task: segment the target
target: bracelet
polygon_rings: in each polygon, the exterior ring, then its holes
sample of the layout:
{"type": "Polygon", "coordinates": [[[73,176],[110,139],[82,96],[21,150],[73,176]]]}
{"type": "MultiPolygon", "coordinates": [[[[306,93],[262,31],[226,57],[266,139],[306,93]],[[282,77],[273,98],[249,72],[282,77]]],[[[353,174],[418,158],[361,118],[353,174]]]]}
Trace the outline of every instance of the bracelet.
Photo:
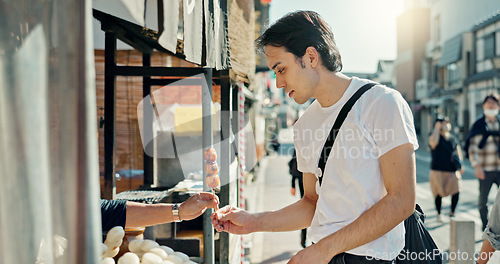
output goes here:
{"type": "Polygon", "coordinates": [[[174,222],[181,222],[182,220],[180,219],[179,210],[179,206],[176,202],[176,204],[174,204],[172,208],[173,218],[174,222]]]}

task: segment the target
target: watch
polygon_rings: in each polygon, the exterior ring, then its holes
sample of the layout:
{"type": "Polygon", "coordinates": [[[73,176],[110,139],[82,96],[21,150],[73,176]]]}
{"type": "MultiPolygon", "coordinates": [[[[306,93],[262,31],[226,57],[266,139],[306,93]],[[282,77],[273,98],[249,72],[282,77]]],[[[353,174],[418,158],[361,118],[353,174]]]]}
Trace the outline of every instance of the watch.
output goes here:
{"type": "Polygon", "coordinates": [[[174,222],[181,222],[182,220],[180,219],[179,210],[179,206],[176,202],[176,204],[174,204],[172,208],[173,218],[174,222]]]}

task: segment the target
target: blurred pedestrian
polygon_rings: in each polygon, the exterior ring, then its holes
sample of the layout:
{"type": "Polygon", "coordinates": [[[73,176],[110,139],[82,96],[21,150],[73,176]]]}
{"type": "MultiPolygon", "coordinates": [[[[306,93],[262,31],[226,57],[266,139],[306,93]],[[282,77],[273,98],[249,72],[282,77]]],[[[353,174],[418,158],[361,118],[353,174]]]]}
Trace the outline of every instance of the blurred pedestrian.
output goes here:
{"type": "Polygon", "coordinates": [[[498,116],[500,106],[498,94],[491,94],[486,96],[483,102],[483,107],[484,115],[479,118],[473,125],[466,139],[466,143],[464,148],[468,154],[471,164],[475,170],[475,175],[479,182],[479,198],[478,207],[481,217],[483,231],[486,227],[488,222],[488,208],[487,206],[488,198],[491,188],[494,183],[499,187],[500,185],[500,120],[498,116]]]}
{"type": "Polygon", "coordinates": [[[431,158],[432,156],[430,175],[430,182],[431,190],[435,199],[435,204],[438,215],[437,216],[437,221],[442,223],[442,216],[441,212],[442,198],[447,196],[452,195],[451,201],[451,208],[450,217],[454,217],[456,208],[458,203],[461,181],[461,175],[464,173],[461,165],[462,159],[462,152],[457,139],[450,133],[451,129],[451,125],[446,117],[436,119],[434,123],[434,128],[429,137],[429,143],[431,150],[431,158]]]}
{"type": "Polygon", "coordinates": [[[276,134],[274,134],[271,142],[271,145],[274,151],[274,152],[278,153],[280,146],[279,140],[278,139],[278,135],[276,134]]]}
{"type": "Polygon", "coordinates": [[[500,250],[500,189],[497,193],[495,201],[492,207],[490,218],[486,228],[483,233],[483,242],[481,250],[479,254],[478,253],[478,258],[476,263],[481,264],[487,264],[491,256],[496,250],[500,250]]]}
{"type": "MultiPolygon", "coordinates": [[[[297,159],[295,149],[293,149],[293,154],[288,164],[289,166],[289,172],[292,177],[291,186],[291,192],[292,196],[296,196],[296,186],[298,185],[300,193],[300,197],[303,198],[304,194],[303,178],[303,174],[297,168],[297,159]]],[[[303,228],[301,231],[301,245],[304,249],[306,246],[307,228],[303,228]]]]}

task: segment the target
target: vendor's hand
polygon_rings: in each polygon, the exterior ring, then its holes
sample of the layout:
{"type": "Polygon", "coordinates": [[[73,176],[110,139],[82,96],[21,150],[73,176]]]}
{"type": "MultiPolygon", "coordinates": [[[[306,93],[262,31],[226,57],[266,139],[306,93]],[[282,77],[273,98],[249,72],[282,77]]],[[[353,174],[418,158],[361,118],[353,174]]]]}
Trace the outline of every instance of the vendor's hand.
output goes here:
{"type": "Polygon", "coordinates": [[[479,180],[484,180],[485,178],[484,170],[478,165],[479,166],[475,166],[475,174],[476,178],[481,179],[479,180]]]}
{"type": "Polygon", "coordinates": [[[247,234],[252,232],[252,227],[256,220],[256,216],[249,213],[242,209],[233,207],[228,205],[220,209],[213,213],[211,217],[214,228],[219,232],[224,231],[229,233],[238,234],[247,234]]]}
{"type": "Polygon", "coordinates": [[[462,167],[459,171],[462,176],[464,173],[464,168],[462,167]]]}
{"type": "Polygon", "coordinates": [[[296,189],[292,187],[290,193],[291,191],[291,195],[294,196],[296,195],[296,189]]]}
{"type": "Polygon", "coordinates": [[[211,208],[218,209],[219,201],[218,196],[211,193],[205,192],[199,192],[192,196],[181,204],[179,207],[179,215],[182,220],[191,220],[199,216],[204,213],[207,208],[211,208]]]}
{"type": "Polygon", "coordinates": [[[333,257],[329,251],[327,250],[322,249],[320,245],[318,244],[314,244],[305,248],[300,251],[292,258],[290,260],[287,264],[296,264],[309,263],[328,264],[333,257]]]}

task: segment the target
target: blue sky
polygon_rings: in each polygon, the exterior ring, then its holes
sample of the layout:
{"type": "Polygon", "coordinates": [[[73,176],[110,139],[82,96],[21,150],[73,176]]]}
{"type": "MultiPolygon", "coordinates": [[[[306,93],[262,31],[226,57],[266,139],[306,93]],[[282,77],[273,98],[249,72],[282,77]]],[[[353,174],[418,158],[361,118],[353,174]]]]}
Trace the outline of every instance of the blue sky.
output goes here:
{"type": "Polygon", "coordinates": [[[296,10],[310,10],[318,12],[326,21],[331,27],[335,36],[336,43],[339,48],[344,66],[343,72],[375,72],[378,59],[395,59],[397,50],[396,43],[396,18],[403,12],[403,0],[291,0],[272,0],[270,8],[270,21],[271,23],[287,13],[296,10]]]}

